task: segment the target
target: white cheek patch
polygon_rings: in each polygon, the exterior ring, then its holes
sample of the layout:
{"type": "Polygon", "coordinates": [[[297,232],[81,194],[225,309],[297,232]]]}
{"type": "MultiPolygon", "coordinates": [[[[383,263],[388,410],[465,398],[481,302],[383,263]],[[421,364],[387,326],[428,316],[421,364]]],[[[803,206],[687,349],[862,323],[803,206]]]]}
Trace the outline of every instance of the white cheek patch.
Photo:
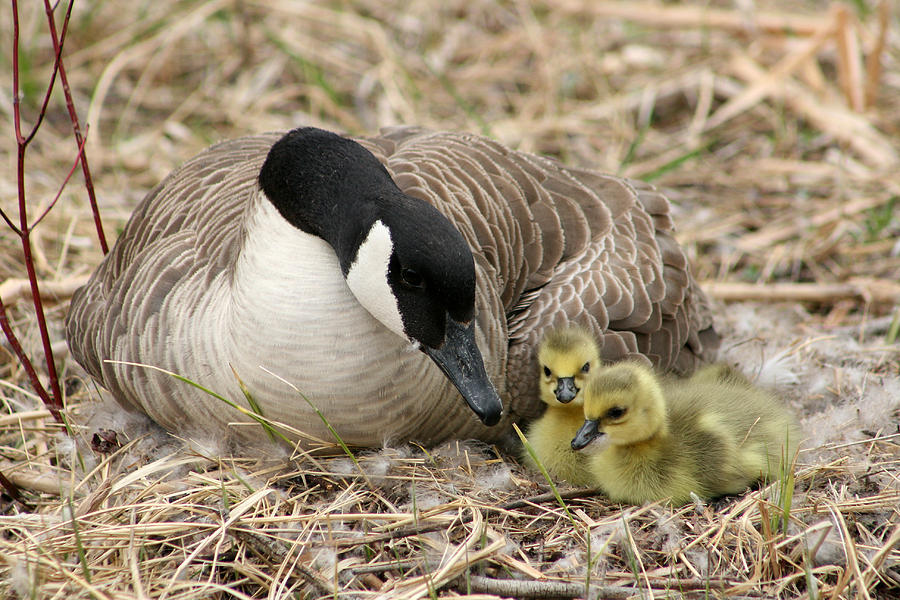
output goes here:
{"type": "Polygon", "coordinates": [[[357,252],[356,258],[350,267],[346,277],[347,285],[363,307],[379,321],[396,334],[404,338],[408,337],[405,333],[396,298],[388,283],[388,269],[393,247],[389,229],[379,220],[375,222],[357,252]]]}

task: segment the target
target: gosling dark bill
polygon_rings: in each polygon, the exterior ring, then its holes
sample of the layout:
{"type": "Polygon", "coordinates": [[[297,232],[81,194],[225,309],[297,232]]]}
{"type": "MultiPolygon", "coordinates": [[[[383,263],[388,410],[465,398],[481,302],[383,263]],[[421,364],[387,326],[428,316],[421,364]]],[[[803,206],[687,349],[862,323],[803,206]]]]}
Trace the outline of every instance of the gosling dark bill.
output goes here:
{"type": "Polygon", "coordinates": [[[584,448],[596,439],[605,434],[598,429],[599,424],[597,420],[586,420],[571,442],[571,446],[573,450],[580,450],[584,448]]]}

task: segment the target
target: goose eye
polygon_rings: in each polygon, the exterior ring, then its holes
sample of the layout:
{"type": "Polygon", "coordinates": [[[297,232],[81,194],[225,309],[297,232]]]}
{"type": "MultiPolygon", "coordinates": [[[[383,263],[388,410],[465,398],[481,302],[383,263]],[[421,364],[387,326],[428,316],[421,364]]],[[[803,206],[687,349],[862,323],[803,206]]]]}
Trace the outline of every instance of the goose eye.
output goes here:
{"type": "Polygon", "coordinates": [[[410,268],[403,268],[400,273],[401,281],[407,286],[411,288],[420,288],[424,287],[424,279],[420,273],[410,268]]]}
{"type": "Polygon", "coordinates": [[[623,407],[618,407],[618,406],[609,409],[606,414],[607,418],[614,420],[620,419],[625,414],[627,409],[623,407]]]}
{"type": "Polygon", "coordinates": [[[582,366],[581,371],[583,373],[588,373],[590,370],[590,364],[591,363],[587,362],[582,366]]]}
{"type": "Polygon", "coordinates": [[[550,377],[551,375],[551,371],[548,366],[544,366],[543,369],[543,371],[546,377],[550,377]]]}

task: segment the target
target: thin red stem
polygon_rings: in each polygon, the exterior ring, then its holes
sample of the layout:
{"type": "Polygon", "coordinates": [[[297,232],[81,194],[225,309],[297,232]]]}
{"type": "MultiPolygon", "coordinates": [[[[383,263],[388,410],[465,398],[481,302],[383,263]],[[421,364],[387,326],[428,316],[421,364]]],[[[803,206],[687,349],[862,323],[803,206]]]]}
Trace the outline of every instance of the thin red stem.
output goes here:
{"type": "Polygon", "coordinates": [[[71,168],[63,182],[59,188],[55,197],[31,226],[31,230],[34,230],[37,226],[57,203],[62,193],[75,171],[84,155],[84,145],[88,139],[86,138],[79,148],[79,152],[71,168]]]}
{"type": "MultiPolygon", "coordinates": [[[[67,109],[73,126],[73,130],[78,147],[84,149],[84,140],[71,92],[67,79],[61,52],[62,42],[66,35],[72,8],[73,2],[69,3],[61,34],[57,35],[53,10],[49,0],[44,1],[50,31],[54,46],[60,79],[66,100],[67,109]]],[[[86,153],[82,153],[81,165],[86,189],[88,194],[99,242],[103,253],[108,253],[108,245],[102,224],[86,153]]]]}
{"type": "MultiPolygon", "coordinates": [[[[24,145],[29,145],[41,126],[46,114],[55,84],[61,58],[62,44],[55,47],[55,53],[52,73],[46,91],[41,107],[38,113],[38,117],[29,134],[24,141],[24,145]]],[[[69,9],[70,11],[73,3],[69,2],[69,9]]]]}
{"type": "Polygon", "coordinates": [[[0,209],[0,215],[3,219],[7,225],[9,227],[17,234],[15,235],[21,236],[21,232],[19,230],[2,209],[0,209]]]}
{"type": "Polygon", "coordinates": [[[18,486],[10,480],[0,471],[0,486],[15,500],[21,503],[24,503],[24,501],[19,490],[18,486]]]}
{"type": "Polygon", "coordinates": [[[19,347],[17,354],[29,374],[33,386],[56,419],[61,422],[62,394],[54,360],[34,263],[30,241],[30,231],[28,225],[25,186],[25,158],[28,142],[22,135],[21,126],[19,73],[19,23],[17,1],[12,0],[12,8],[14,25],[13,42],[13,103],[14,123],[17,146],[17,186],[20,222],[20,238],[22,242],[24,263],[28,274],[37,321],[46,362],[51,390],[49,398],[32,365],[22,350],[8,321],[5,309],[0,303],[3,330],[11,344],[19,347]]]}
{"type": "Polygon", "coordinates": [[[39,377],[27,355],[22,348],[10,324],[5,306],[0,298],[0,328],[4,333],[13,351],[16,355],[26,372],[33,387],[38,395],[54,417],[58,422],[62,422],[62,418],[52,399],[48,394],[45,387],[41,383],[39,377]]]}
{"type": "MultiPolygon", "coordinates": [[[[21,134],[19,78],[19,58],[18,54],[19,46],[19,25],[17,1],[12,0],[12,8],[14,25],[13,40],[13,86],[14,90],[13,101],[14,123],[17,144],[21,147],[22,138],[21,134]]],[[[24,181],[20,176],[19,181],[20,190],[24,185],[24,181]]]]}

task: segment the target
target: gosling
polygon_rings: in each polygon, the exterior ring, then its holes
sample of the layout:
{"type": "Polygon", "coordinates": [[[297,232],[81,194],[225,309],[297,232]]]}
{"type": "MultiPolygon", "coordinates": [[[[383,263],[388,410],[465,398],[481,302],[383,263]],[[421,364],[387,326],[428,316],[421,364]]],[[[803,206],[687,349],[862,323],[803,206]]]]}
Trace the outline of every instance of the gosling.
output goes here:
{"type": "Polygon", "coordinates": [[[666,499],[675,506],[690,502],[692,492],[704,499],[740,493],[758,480],[768,480],[782,473],[782,465],[790,465],[797,447],[799,432],[792,417],[774,396],[754,386],[740,373],[724,365],[714,365],[702,369],[689,380],[661,379],[643,365],[625,362],[601,369],[584,388],[584,423],[571,442],[571,448],[586,453],[592,485],[599,487],[614,501],[636,504],[666,499]]]}
{"type": "MultiPolygon", "coordinates": [[[[582,328],[571,326],[549,331],[539,344],[538,358],[540,370],[540,398],[547,406],[543,415],[528,426],[526,436],[538,459],[554,480],[562,479],[576,485],[591,485],[592,479],[587,466],[588,456],[572,449],[570,441],[584,421],[582,393],[586,380],[599,365],[600,361],[598,347],[592,335],[582,328]]],[[[537,471],[537,466],[529,453],[524,450],[522,456],[525,464],[537,471]]]]}

